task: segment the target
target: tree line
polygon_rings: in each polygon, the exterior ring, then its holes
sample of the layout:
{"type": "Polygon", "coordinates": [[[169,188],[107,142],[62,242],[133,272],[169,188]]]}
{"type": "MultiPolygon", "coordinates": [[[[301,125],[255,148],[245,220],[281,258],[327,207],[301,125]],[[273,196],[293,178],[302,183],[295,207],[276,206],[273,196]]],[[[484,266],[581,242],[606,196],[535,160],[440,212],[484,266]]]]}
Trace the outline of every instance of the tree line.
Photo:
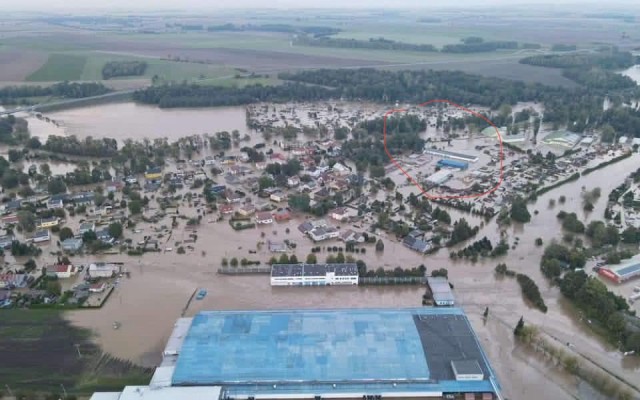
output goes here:
{"type": "Polygon", "coordinates": [[[102,76],[104,80],[109,79],[114,77],[127,76],[140,76],[144,74],[148,66],[146,62],[142,61],[111,61],[106,63],[103,67],[102,72],[102,76]]]}
{"type": "Polygon", "coordinates": [[[358,49],[388,50],[401,51],[430,52],[435,52],[439,51],[436,47],[430,44],[418,44],[402,42],[386,39],[382,37],[378,38],[371,38],[368,40],[362,40],[345,38],[317,37],[312,37],[305,35],[301,35],[294,39],[293,43],[299,45],[317,47],[343,48],[358,49]]]}
{"type": "Polygon", "coordinates": [[[619,51],[616,47],[611,48],[601,48],[599,52],[591,53],[548,54],[531,56],[522,58],[519,63],[545,67],[558,68],[593,67],[597,67],[614,70],[627,68],[632,66],[636,63],[636,59],[629,51],[619,51]]]}
{"type": "Polygon", "coordinates": [[[49,96],[67,98],[81,98],[95,96],[104,94],[110,91],[107,87],[100,83],[76,83],[62,82],[47,87],[39,86],[11,86],[0,89],[0,104],[14,104],[21,99],[36,97],[42,97],[49,96]]]}
{"type": "MultiPolygon", "coordinates": [[[[495,110],[506,104],[514,104],[520,101],[541,102],[545,107],[545,122],[551,123],[558,128],[570,125],[576,131],[600,127],[604,121],[613,118],[602,118],[620,110],[622,104],[640,95],[640,88],[630,88],[592,74],[588,76],[600,82],[593,86],[579,86],[571,89],[468,74],[458,71],[388,71],[364,68],[351,70],[325,69],[280,73],[279,78],[288,82],[275,86],[251,85],[239,88],[228,87],[202,86],[194,84],[176,84],[157,86],[138,91],[134,95],[135,100],[143,103],[156,104],[162,107],[200,107],[248,104],[258,102],[314,101],[336,99],[359,101],[420,103],[429,98],[448,98],[462,104],[471,104],[488,107],[495,110]],[[614,102],[614,108],[604,111],[602,105],[606,95],[614,102]]],[[[634,124],[640,114],[633,110],[625,110],[625,124],[634,124]]]]}
{"type": "Polygon", "coordinates": [[[41,147],[45,150],[55,153],[67,154],[81,156],[106,157],[114,157],[118,152],[117,140],[109,138],[95,139],[88,137],[81,141],[75,136],[64,137],[52,135],[47,138],[46,143],[41,147]]]}
{"type": "Polygon", "coordinates": [[[293,33],[310,34],[316,37],[331,35],[341,32],[341,30],[337,28],[322,26],[297,26],[286,24],[263,24],[259,25],[253,24],[249,24],[239,25],[231,23],[225,23],[227,24],[216,25],[212,25],[206,28],[210,32],[230,31],[234,32],[249,31],[266,32],[289,33],[293,33]]]}

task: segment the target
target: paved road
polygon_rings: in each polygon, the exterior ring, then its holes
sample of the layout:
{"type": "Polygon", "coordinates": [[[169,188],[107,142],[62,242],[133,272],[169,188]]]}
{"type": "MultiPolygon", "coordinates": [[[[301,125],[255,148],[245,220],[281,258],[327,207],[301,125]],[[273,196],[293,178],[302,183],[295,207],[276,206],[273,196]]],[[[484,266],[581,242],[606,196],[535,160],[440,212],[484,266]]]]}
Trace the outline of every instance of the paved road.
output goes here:
{"type": "Polygon", "coordinates": [[[129,94],[133,94],[135,90],[124,90],[120,91],[116,91],[101,95],[74,99],[62,100],[53,102],[37,104],[35,105],[18,107],[8,110],[0,111],[0,116],[12,114],[20,112],[26,112],[37,111],[42,108],[47,107],[56,107],[66,105],[71,105],[75,103],[80,103],[85,102],[89,100],[102,99],[107,99],[111,97],[121,96],[129,94]]]}

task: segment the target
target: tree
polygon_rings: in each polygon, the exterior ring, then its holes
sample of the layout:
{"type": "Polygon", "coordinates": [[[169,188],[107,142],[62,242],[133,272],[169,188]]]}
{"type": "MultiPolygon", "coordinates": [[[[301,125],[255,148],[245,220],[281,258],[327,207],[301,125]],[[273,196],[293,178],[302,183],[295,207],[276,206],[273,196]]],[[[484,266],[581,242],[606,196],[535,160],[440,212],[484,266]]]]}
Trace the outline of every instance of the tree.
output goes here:
{"type": "Polygon", "coordinates": [[[222,258],[221,264],[223,267],[227,267],[229,264],[229,262],[227,258],[225,257],[226,258],[222,258]]]}
{"type": "Polygon", "coordinates": [[[134,215],[141,213],[142,207],[141,201],[139,200],[133,200],[129,202],[128,207],[131,214],[134,215]]]}
{"type": "Polygon", "coordinates": [[[520,336],[524,327],[524,321],[523,316],[521,316],[514,330],[514,335],[516,336],[520,336]]]}
{"type": "Polygon", "coordinates": [[[230,263],[231,267],[235,267],[234,268],[238,266],[238,262],[239,263],[237,258],[236,257],[232,257],[234,258],[231,258],[230,263]]]}
{"type": "Polygon", "coordinates": [[[345,263],[345,257],[343,253],[341,252],[339,252],[336,256],[335,262],[339,264],[341,264],[345,263]]]}
{"type": "Polygon", "coordinates": [[[377,243],[376,241],[375,250],[378,252],[383,252],[384,250],[384,244],[381,239],[378,239],[377,243]]]}
{"type": "Polygon", "coordinates": [[[307,193],[300,194],[289,196],[288,203],[290,207],[296,210],[301,211],[309,211],[310,198],[307,193]]]}
{"type": "Polygon", "coordinates": [[[24,265],[25,269],[25,271],[29,272],[34,271],[37,267],[37,265],[34,259],[30,258],[30,259],[26,261],[24,265]]]}
{"type": "Polygon", "coordinates": [[[47,282],[46,287],[46,291],[50,294],[58,296],[61,294],[61,285],[59,281],[57,280],[51,280],[47,282]]]}
{"type": "Polygon", "coordinates": [[[18,226],[24,230],[28,232],[32,232],[35,228],[35,217],[33,213],[27,210],[22,210],[17,212],[18,222],[18,226]]]}
{"type": "Polygon", "coordinates": [[[123,231],[123,227],[121,223],[117,222],[112,222],[108,227],[108,229],[109,235],[115,239],[119,239],[122,235],[123,231]]]}
{"type": "Polygon", "coordinates": [[[48,186],[47,184],[49,194],[56,194],[65,193],[67,190],[66,184],[64,182],[61,178],[54,178],[49,181],[48,186]]]}
{"type": "Polygon", "coordinates": [[[75,237],[74,236],[73,231],[68,227],[64,227],[60,229],[59,235],[60,241],[63,241],[67,239],[75,237]]]}
{"type": "Polygon", "coordinates": [[[274,180],[267,176],[261,176],[259,180],[259,186],[260,190],[263,190],[272,187],[276,186],[275,185],[274,180]]]}
{"type": "Polygon", "coordinates": [[[47,178],[51,176],[51,170],[49,165],[50,164],[44,163],[40,165],[40,173],[46,177],[48,177],[47,178]]]}
{"type": "Polygon", "coordinates": [[[284,252],[280,257],[278,261],[279,264],[289,264],[289,258],[286,253],[285,255],[284,252]]]}
{"type": "Polygon", "coordinates": [[[486,319],[488,317],[489,313],[489,308],[488,305],[485,309],[484,314],[483,312],[483,317],[486,319]]]}
{"type": "Polygon", "coordinates": [[[288,263],[293,264],[297,264],[299,262],[295,254],[294,254],[290,256],[289,259],[288,263]]]}
{"type": "Polygon", "coordinates": [[[314,253],[309,253],[306,259],[306,263],[309,264],[316,264],[317,262],[317,258],[314,253]]]}
{"type": "Polygon", "coordinates": [[[510,215],[511,219],[517,222],[524,223],[529,222],[531,218],[531,214],[529,212],[527,208],[526,201],[520,197],[516,197],[512,202],[511,206],[510,215]]]}
{"type": "Polygon", "coordinates": [[[95,232],[92,230],[90,230],[83,233],[83,242],[86,243],[91,243],[97,240],[97,236],[95,232]]]}
{"type": "Polygon", "coordinates": [[[538,246],[538,247],[543,245],[543,239],[539,237],[535,239],[535,245],[538,246]]]}

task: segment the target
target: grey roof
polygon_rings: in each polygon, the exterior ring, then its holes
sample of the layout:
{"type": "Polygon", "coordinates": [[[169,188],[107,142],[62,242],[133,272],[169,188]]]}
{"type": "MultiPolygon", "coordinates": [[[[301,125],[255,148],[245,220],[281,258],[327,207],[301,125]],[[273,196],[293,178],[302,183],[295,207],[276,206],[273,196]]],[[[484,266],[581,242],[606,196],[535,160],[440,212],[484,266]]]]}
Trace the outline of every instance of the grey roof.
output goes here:
{"type": "Polygon", "coordinates": [[[416,315],[413,318],[418,331],[424,352],[431,374],[430,378],[437,381],[446,380],[455,380],[455,375],[450,363],[461,361],[476,360],[486,380],[491,375],[486,361],[468,320],[462,315],[443,314],[439,315],[416,315]]]}
{"type": "Polygon", "coordinates": [[[455,299],[450,287],[449,283],[447,279],[443,277],[428,277],[427,282],[432,293],[433,298],[435,302],[444,301],[454,301],[455,299]]]}
{"type": "Polygon", "coordinates": [[[278,277],[291,276],[295,277],[310,276],[324,276],[328,273],[334,272],[336,276],[349,276],[358,275],[358,270],[357,265],[353,263],[341,264],[272,264],[271,277],[278,277]]]}
{"type": "Polygon", "coordinates": [[[468,359],[470,360],[465,360],[451,361],[452,368],[455,374],[460,375],[479,374],[483,374],[482,368],[480,366],[477,360],[473,359],[468,359]]]}
{"type": "Polygon", "coordinates": [[[307,221],[304,222],[298,226],[298,230],[303,233],[306,233],[310,231],[314,228],[314,226],[311,222],[307,221]]]}

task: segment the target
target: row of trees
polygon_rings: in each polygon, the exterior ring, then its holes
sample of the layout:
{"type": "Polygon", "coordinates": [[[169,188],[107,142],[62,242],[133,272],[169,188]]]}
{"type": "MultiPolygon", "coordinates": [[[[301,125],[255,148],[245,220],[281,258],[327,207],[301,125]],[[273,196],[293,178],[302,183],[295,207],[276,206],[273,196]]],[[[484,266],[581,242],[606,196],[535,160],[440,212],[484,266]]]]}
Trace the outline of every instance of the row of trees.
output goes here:
{"type": "Polygon", "coordinates": [[[345,38],[317,37],[313,37],[305,35],[301,35],[294,39],[294,44],[306,46],[319,47],[344,48],[369,49],[378,50],[412,51],[419,52],[435,52],[439,51],[436,47],[430,44],[418,44],[402,42],[386,39],[382,37],[378,38],[371,38],[368,40],[361,40],[345,38]]]}
{"type": "Polygon", "coordinates": [[[552,54],[538,55],[526,57],[520,60],[519,63],[544,67],[561,68],[592,67],[598,67],[611,70],[628,68],[634,65],[636,61],[634,56],[629,51],[620,51],[614,47],[606,47],[597,52],[582,53],[552,54]]]}
{"type": "Polygon", "coordinates": [[[47,142],[43,145],[43,149],[54,153],[76,155],[81,156],[104,157],[110,157],[115,156],[118,152],[117,140],[109,138],[95,139],[87,136],[84,140],[80,140],[75,136],[64,137],[51,135],[47,138],[47,142]]]}
{"type": "Polygon", "coordinates": [[[586,257],[583,250],[573,248],[569,248],[555,242],[553,242],[546,247],[542,257],[540,266],[543,274],[548,278],[552,279],[560,277],[564,270],[571,270],[583,268],[586,263],[586,257]]]}
{"type": "Polygon", "coordinates": [[[114,77],[129,76],[140,76],[144,74],[148,66],[146,62],[142,61],[112,61],[107,63],[103,66],[102,73],[103,79],[109,79],[114,77]]]}
{"type": "Polygon", "coordinates": [[[35,97],[42,97],[49,96],[67,98],[82,98],[105,94],[110,91],[108,88],[100,83],[76,83],[62,82],[47,87],[39,86],[11,86],[0,89],[0,104],[13,104],[19,99],[35,97]]]}
{"type": "Polygon", "coordinates": [[[607,332],[612,341],[621,343],[624,349],[640,351],[640,332],[629,329],[625,315],[628,310],[629,306],[624,298],[609,291],[605,285],[596,278],[587,276],[583,271],[569,271],[559,281],[560,289],[563,295],[573,302],[576,306],[584,312],[587,318],[597,321],[607,332]]]}

